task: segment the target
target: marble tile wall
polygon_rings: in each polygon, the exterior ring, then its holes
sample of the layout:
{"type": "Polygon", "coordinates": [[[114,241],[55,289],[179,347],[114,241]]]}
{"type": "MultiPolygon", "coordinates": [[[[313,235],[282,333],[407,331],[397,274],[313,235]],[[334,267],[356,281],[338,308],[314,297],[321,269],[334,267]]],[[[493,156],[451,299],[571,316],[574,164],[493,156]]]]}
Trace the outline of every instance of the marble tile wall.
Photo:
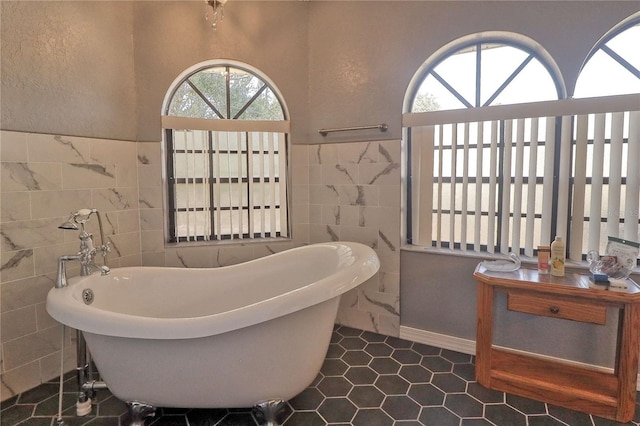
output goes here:
{"type": "MultiPolygon", "coordinates": [[[[110,266],[139,265],[141,261],[136,144],[132,142],[0,131],[0,343],[1,367],[0,396],[3,400],[58,375],[62,342],[62,327],[46,314],[45,303],[47,292],[53,287],[57,268],[57,258],[63,254],[74,254],[79,250],[78,231],[61,230],[57,227],[68,218],[70,212],[83,208],[96,208],[101,212],[106,236],[111,242],[110,266]]],[[[68,368],[75,368],[74,332],[67,331],[65,342],[65,363],[68,368]]],[[[99,241],[97,218],[93,214],[86,228],[99,241]]],[[[67,272],[72,276],[79,273],[79,266],[70,261],[67,272]]]]}
{"type": "Polygon", "coordinates": [[[394,336],[399,335],[399,291],[401,174],[400,169],[400,141],[382,141],[313,145],[308,147],[309,155],[309,230],[311,243],[336,240],[348,240],[363,243],[375,249],[381,261],[381,270],[367,282],[343,296],[337,319],[338,323],[351,327],[394,336]]]}

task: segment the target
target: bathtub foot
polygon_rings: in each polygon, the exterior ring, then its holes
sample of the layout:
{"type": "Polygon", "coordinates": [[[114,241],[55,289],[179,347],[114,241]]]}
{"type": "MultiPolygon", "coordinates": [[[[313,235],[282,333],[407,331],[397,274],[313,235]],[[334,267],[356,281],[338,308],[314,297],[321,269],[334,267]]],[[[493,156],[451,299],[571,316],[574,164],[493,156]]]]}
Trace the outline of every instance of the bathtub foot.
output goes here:
{"type": "Polygon", "coordinates": [[[282,413],[285,408],[285,401],[278,399],[272,400],[265,401],[258,403],[254,406],[254,410],[257,419],[261,426],[277,426],[281,424],[278,419],[278,416],[282,413]]]}
{"type": "Polygon", "coordinates": [[[280,399],[271,399],[271,400],[259,402],[253,408],[257,419],[261,426],[279,426],[280,424],[278,417],[285,410],[286,402],[280,399]]]}
{"type": "Polygon", "coordinates": [[[129,418],[129,426],[144,426],[146,418],[155,416],[156,408],[152,406],[147,404],[133,401],[135,402],[129,402],[126,404],[127,406],[129,418]]]}

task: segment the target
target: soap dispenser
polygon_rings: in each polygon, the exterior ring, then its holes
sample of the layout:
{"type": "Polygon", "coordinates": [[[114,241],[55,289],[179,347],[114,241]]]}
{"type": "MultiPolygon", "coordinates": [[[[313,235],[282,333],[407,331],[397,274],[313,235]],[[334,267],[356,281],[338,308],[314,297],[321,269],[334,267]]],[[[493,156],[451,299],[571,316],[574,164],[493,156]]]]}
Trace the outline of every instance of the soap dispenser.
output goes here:
{"type": "Polygon", "coordinates": [[[551,258],[550,271],[551,275],[556,276],[565,276],[565,257],[566,255],[565,244],[561,237],[556,236],[554,241],[551,244],[551,258]]]}

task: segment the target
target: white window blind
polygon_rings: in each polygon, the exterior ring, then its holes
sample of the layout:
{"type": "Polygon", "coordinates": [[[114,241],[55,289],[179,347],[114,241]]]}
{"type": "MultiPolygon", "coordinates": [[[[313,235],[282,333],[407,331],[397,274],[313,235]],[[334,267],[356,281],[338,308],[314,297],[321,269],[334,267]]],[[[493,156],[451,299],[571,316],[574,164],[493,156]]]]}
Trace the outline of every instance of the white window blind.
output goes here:
{"type": "Polygon", "coordinates": [[[170,225],[173,241],[215,240],[276,237],[288,237],[287,180],[287,133],[278,130],[288,131],[288,122],[279,122],[279,126],[271,122],[238,121],[231,123],[220,120],[203,120],[185,119],[174,117],[163,117],[163,126],[174,126],[168,129],[168,136],[171,162],[167,168],[167,178],[173,191],[173,206],[169,206],[173,213],[170,225]],[[206,129],[185,129],[187,125],[206,129]]]}
{"type": "Polygon", "coordinates": [[[553,101],[462,110],[404,114],[403,120],[409,137],[410,196],[410,243],[419,245],[452,248],[477,252],[512,251],[532,256],[537,245],[548,244],[555,234],[568,238],[569,257],[579,260],[590,248],[603,252],[607,234],[638,241],[639,176],[639,95],[623,95],[603,98],[553,101]]]}

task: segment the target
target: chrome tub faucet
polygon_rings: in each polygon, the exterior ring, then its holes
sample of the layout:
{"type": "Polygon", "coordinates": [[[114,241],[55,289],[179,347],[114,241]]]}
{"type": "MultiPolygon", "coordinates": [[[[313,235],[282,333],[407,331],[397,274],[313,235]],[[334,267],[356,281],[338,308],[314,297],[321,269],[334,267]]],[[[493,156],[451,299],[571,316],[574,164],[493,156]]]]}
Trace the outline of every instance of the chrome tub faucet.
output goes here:
{"type": "Polygon", "coordinates": [[[55,288],[61,288],[67,286],[66,269],[66,261],[80,261],[81,265],[80,276],[85,276],[89,275],[94,271],[100,270],[102,275],[106,275],[111,271],[107,264],[107,256],[110,251],[110,242],[105,242],[101,216],[97,209],[82,209],[72,213],[67,221],[58,227],[61,229],[74,230],[80,230],[79,238],[80,240],[80,251],[75,255],[63,255],[59,257],[57,276],[55,284],[55,288]],[[85,231],[85,224],[94,212],[98,218],[98,221],[101,239],[101,245],[97,248],[94,246],[93,235],[85,231]],[[98,265],[95,261],[95,256],[99,251],[103,258],[103,265],[98,265]]]}

